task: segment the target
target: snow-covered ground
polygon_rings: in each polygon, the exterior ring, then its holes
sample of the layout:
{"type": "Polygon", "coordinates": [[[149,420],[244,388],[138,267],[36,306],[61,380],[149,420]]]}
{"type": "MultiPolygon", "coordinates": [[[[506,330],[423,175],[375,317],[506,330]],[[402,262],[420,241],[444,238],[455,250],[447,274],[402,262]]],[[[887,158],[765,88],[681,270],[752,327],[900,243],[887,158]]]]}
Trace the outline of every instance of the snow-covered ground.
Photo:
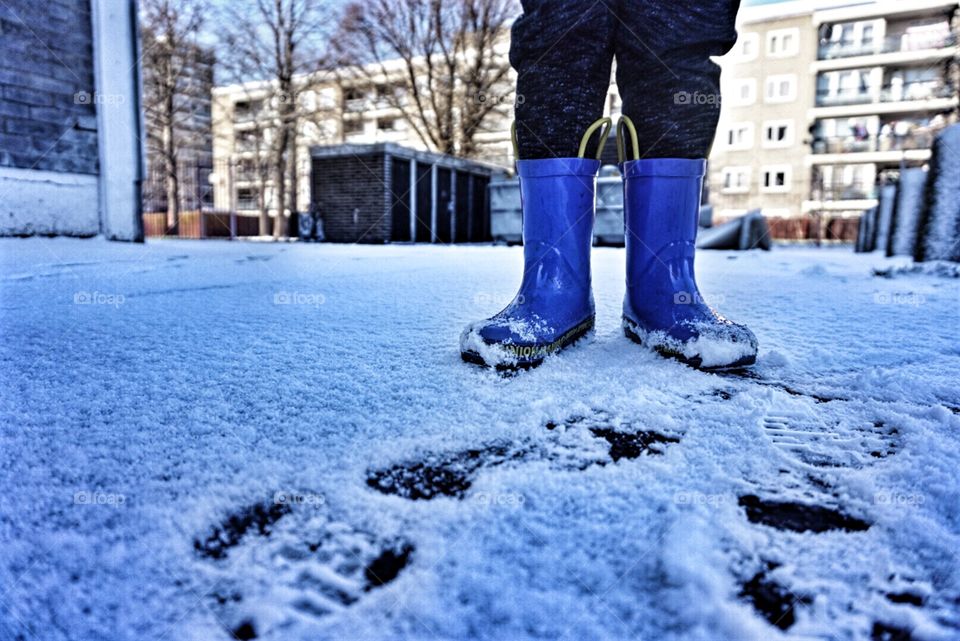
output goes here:
{"type": "Polygon", "coordinates": [[[505,305],[520,280],[521,249],[500,247],[353,246],[159,241],[142,246],[69,239],[6,239],[0,250],[0,640],[439,639],[960,639],[960,391],[960,279],[942,273],[871,273],[907,263],[843,250],[777,248],[769,253],[700,252],[697,263],[705,296],[731,318],[749,324],[762,344],[753,376],[704,374],[644,352],[620,333],[623,250],[594,251],[597,334],[534,371],[507,378],[460,362],[457,342],[462,326],[505,305]]]}

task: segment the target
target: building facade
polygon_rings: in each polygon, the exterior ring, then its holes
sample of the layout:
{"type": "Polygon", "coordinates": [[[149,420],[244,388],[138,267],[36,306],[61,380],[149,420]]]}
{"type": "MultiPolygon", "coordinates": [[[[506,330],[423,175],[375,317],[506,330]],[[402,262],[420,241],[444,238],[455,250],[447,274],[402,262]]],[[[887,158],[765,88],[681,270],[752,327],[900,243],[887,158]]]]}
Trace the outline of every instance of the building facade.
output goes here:
{"type": "MultiPolygon", "coordinates": [[[[172,135],[172,146],[175,150],[180,190],[180,211],[193,211],[214,206],[209,178],[213,165],[212,95],[214,84],[215,56],[211,50],[191,43],[176,54],[178,58],[169,64],[178,71],[172,80],[155,77],[159,70],[150,64],[150,54],[144,55],[143,84],[143,96],[147,174],[143,189],[144,209],[145,213],[166,212],[168,196],[167,181],[168,168],[165,151],[168,136],[172,135]],[[173,98],[168,106],[164,105],[162,83],[171,83],[175,88],[173,98]],[[172,126],[165,126],[168,119],[172,121],[172,126]]],[[[157,37],[145,28],[143,32],[144,49],[150,49],[157,37]]]]}
{"type": "Polygon", "coordinates": [[[767,217],[787,219],[801,215],[800,205],[809,192],[809,173],[805,168],[808,111],[814,100],[814,89],[809,70],[816,58],[817,42],[807,3],[790,3],[790,8],[782,6],[747,8],[741,11],[738,27],[739,37],[732,51],[721,60],[721,116],[710,159],[710,196],[718,222],[732,218],[760,208],[767,217]]]}
{"type": "Polygon", "coordinates": [[[811,18],[819,36],[818,57],[812,68],[816,86],[816,99],[810,114],[812,136],[809,159],[812,181],[810,199],[803,205],[804,212],[821,211],[855,214],[877,204],[877,186],[898,176],[901,168],[921,166],[929,161],[935,134],[956,120],[958,103],[957,3],[940,0],[914,0],[910,2],[884,3],[816,11],[811,18]]]}
{"type": "MultiPolygon", "coordinates": [[[[311,197],[311,149],[318,146],[339,145],[395,144],[420,152],[435,152],[406,120],[391,95],[396,96],[401,83],[387,75],[371,82],[369,76],[357,81],[342,77],[335,70],[315,77],[302,77],[298,81],[302,87],[295,150],[290,164],[297,169],[289,181],[296,187],[298,211],[307,211],[311,197]]],[[[215,208],[254,216],[263,205],[275,216],[271,173],[265,163],[273,138],[270,122],[276,99],[269,83],[256,82],[215,87],[212,108],[214,172],[213,179],[215,208]]],[[[497,105],[475,137],[476,151],[469,159],[494,167],[511,168],[514,159],[510,137],[516,76],[509,66],[508,54],[509,42],[506,38],[497,45],[495,59],[508,70],[498,88],[488,95],[474,96],[470,99],[496,101],[497,105]]],[[[607,115],[619,113],[619,99],[612,83],[606,106],[607,115]]],[[[402,74],[403,68],[397,64],[395,71],[402,74]]]]}
{"type": "Polygon", "coordinates": [[[723,96],[721,120],[710,161],[711,198],[720,221],[759,208],[770,219],[794,224],[795,229],[774,225],[774,231],[794,237],[807,237],[809,220],[853,218],[876,203],[878,185],[888,180],[895,180],[901,167],[919,166],[928,161],[935,132],[957,120],[957,2],[930,0],[864,2],[852,5],[831,0],[745,8],[739,17],[739,39],[733,51],[721,59],[723,96]]]}

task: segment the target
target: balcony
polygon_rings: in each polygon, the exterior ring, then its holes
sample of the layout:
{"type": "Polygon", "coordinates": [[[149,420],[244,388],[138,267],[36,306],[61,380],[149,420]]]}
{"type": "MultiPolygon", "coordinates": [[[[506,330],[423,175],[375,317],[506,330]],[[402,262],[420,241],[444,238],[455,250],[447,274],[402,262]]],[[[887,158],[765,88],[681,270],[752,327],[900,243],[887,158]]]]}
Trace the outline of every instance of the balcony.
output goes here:
{"type": "Polygon", "coordinates": [[[847,154],[900,151],[925,150],[931,149],[936,132],[931,130],[926,130],[908,133],[900,136],[891,134],[881,135],[870,135],[862,137],[854,136],[842,136],[819,138],[815,138],[811,145],[813,154],[847,154]]]}
{"type": "Polygon", "coordinates": [[[829,42],[821,42],[818,52],[818,60],[829,60],[889,53],[904,53],[947,48],[957,45],[956,35],[947,33],[934,35],[910,36],[905,35],[889,36],[879,41],[863,42],[856,43],[847,41],[829,42]]]}
{"type": "Polygon", "coordinates": [[[879,193],[879,189],[874,183],[867,183],[860,181],[856,181],[848,183],[840,182],[826,183],[819,188],[814,187],[814,192],[820,191],[821,201],[859,201],[870,200],[878,198],[879,193]]]}
{"type": "Polygon", "coordinates": [[[957,94],[956,88],[939,80],[932,81],[919,81],[885,85],[878,91],[872,87],[864,87],[851,90],[844,90],[836,92],[821,89],[817,91],[816,100],[816,107],[831,107],[868,104],[877,102],[882,103],[917,102],[954,98],[957,94]]]}
{"type": "Polygon", "coordinates": [[[370,103],[366,97],[351,97],[344,100],[343,106],[345,111],[351,113],[357,113],[366,111],[368,108],[370,103]]]}
{"type": "Polygon", "coordinates": [[[957,92],[956,88],[949,84],[941,81],[916,81],[894,85],[888,84],[883,87],[880,94],[880,102],[928,101],[926,100],[946,99],[956,96],[957,92]]]}

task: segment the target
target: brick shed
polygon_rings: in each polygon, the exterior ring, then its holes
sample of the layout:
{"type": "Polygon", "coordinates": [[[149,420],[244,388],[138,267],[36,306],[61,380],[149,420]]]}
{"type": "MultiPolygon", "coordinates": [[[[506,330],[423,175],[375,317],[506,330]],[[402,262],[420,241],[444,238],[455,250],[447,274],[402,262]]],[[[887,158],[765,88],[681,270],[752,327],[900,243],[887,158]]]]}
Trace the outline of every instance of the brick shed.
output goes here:
{"type": "Polygon", "coordinates": [[[87,236],[102,234],[110,239],[142,240],[139,190],[142,162],[139,92],[138,41],[135,0],[51,0],[44,2],[0,1],[0,195],[0,235],[61,234],[87,236]]]}
{"type": "Polygon", "coordinates": [[[322,216],[326,240],[334,242],[382,243],[387,242],[435,242],[444,243],[481,242],[490,240],[490,212],[487,189],[491,177],[502,172],[498,168],[445,155],[418,151],[391,143],[381,144],[321,146],[311,149],[311,200],[313,208],[322,216]]]}

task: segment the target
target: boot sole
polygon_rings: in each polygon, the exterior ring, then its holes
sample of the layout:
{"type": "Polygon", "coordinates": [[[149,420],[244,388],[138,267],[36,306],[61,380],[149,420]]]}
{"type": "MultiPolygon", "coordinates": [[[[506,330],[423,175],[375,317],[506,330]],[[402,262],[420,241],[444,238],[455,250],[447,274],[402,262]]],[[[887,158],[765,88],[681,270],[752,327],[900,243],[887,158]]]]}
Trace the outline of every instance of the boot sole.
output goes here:
{"type": "Polygon", "coordinates": [[[638,327],[633,321],[624,316],[622,322],[624,333],[631,341],[655,352],[663,357],[673,359],[693,368],[706,372],[721,372],[747,369],[756,363],[756,355],[747,356],[732,363],[716,366],[703,366],[701,357],[688,357],[681,353],[670,350],[662,346],[650,346],[645,343],[638,327]]]}
{"type": "Polygon", "coordinates": [[[487,363],[479,353],[471,350],[461,351],[461,358],[465,362],[485,367],[492,367],[499,371],[507,371],[528,370],[541,365],[548,355],[555,354],[572,345],[594,329],[595,317],[590,317],[562,335],[559,339],[551,343],[540,346],[500,346],[505,349],[517,351],[517,361],[512,363],[500,363],[493,365],[487,363]],[[536,352],[536,356],[525,356],[519,353],[528,347],[536,352]]]}

